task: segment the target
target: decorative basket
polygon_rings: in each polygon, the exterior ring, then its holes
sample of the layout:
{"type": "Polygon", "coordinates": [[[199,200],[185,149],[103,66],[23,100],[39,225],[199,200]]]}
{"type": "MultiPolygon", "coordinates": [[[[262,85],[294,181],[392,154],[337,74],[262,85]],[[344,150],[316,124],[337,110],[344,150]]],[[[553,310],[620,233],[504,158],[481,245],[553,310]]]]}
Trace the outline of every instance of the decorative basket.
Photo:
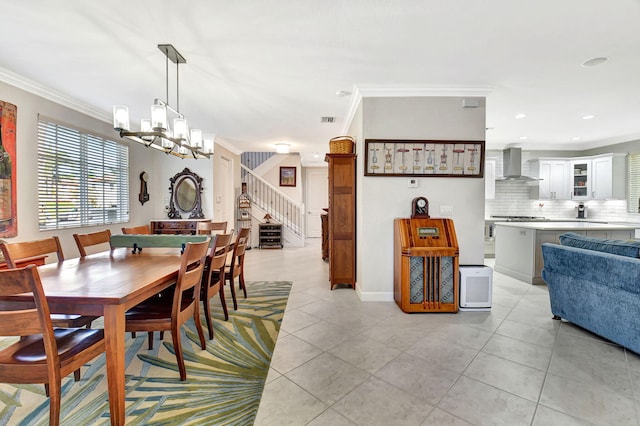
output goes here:
{"type": "Polygon", "coordinates": [[[353,150],[355,143],[352,137],[348,136],[340,136],[332,138],[329,142],[331,154],[349,154],[353,153],[353,150]]]}

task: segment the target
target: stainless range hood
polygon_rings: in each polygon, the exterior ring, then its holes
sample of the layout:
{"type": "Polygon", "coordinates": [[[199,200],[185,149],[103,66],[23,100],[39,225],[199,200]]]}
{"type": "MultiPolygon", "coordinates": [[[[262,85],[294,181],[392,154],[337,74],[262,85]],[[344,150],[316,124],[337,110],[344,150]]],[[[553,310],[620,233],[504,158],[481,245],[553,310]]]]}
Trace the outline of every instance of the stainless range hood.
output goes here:
{"type": "Polygon", "coordinates": [[[522,167],[521,152],[521,148],[508,148],[503,151],[503,176],[496,179],[498,181],[514,181],[533,182],[543,180],[541,179],[522,175],[521,171],[522,167]]]}

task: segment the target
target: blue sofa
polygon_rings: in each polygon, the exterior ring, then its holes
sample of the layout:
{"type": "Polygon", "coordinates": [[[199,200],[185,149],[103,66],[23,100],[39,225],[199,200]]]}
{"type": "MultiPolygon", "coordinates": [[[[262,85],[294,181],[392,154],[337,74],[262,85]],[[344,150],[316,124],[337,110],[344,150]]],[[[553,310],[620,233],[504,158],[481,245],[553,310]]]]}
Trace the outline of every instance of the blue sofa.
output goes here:
{"type": "Polygon", "coordinates": [[[541,245],[544,265],[542,277],[548,287],[552,312],[556,319],[562,318],[609,340],[640,354],[640,243],[635,241],[611,240],[599,239],[571,233],[567,233],[560,236],[561,245],[548,243],[541,245]]]}

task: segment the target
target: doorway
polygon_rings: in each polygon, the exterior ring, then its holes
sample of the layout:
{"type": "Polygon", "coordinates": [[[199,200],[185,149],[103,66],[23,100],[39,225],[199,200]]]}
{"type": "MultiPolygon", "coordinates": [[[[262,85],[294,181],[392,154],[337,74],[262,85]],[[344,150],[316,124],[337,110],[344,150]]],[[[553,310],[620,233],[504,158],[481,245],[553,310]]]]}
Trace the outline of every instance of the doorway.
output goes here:
{"type": "Polygon", "coordinates": [[[328,168],[316,167],[318,168],[306,168],[305,179],[305,185],[306,227],[306,238],[320,238],[322,234],[321,222],[320,215],[324,213],[322,209],[328,207],[328,168]]]}

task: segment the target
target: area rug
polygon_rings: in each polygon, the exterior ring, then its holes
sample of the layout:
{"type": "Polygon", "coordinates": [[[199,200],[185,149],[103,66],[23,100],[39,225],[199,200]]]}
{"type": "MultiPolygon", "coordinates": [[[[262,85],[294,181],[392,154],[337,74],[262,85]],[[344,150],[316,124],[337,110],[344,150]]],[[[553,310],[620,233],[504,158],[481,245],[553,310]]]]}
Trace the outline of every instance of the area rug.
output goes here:
{"type": "MultiPolygon", "coordinates": [[[[162,342],[155,332],[154,350],[148,351],[147,333],[138,333],[137,338],[126,337],[126,425],[252,425],[255,419],[277,337],[291,287],[291,282],[247,281],[248,299],[238,296],[238,310],[229,309],[229,321],[224,321],[218,297],[212,299],[215,336],[214,341],[209,341],[203,314],[202,319],[207,345],[206,351],[201,350],[193,321],[189,321],[183,328],[182,340],[188,380],[180,381],[170,334],[166,333],[162,342]]],[[[83,367],[81,381],[74,382],[72,376],[65,378],[62,385],[62,425],[106,425],[110,424],[104,353],[90,365],[83,367]]],[[[0,425],[48,425],[49,403],[42,385],[22,385],[0,384],[0,425]]],[[[7,339],[0,341],[0,348],[8,344],[7,339]]],[[[101,326],[97,321],[93,328],[101,326]]]]}

